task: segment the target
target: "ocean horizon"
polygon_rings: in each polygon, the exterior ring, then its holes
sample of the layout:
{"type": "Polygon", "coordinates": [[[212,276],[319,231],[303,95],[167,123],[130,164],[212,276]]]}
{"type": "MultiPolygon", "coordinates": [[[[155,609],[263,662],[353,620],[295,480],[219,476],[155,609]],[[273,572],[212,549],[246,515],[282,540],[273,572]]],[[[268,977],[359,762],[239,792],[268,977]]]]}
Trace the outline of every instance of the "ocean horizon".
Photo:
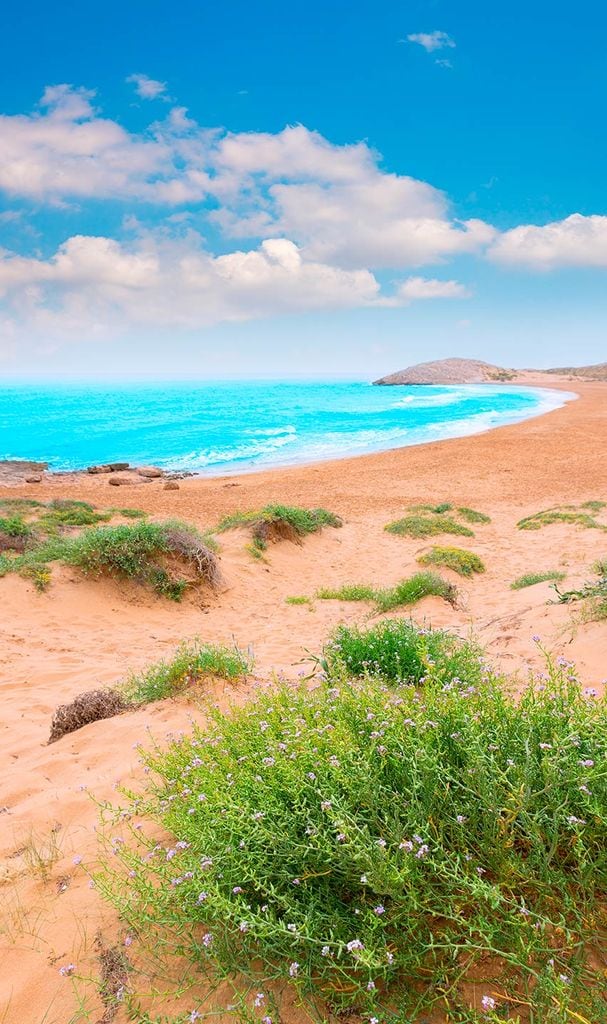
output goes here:
{"type": "Polygon", "coordinates": [[[477,433],[549,412],[574,397],[571,393],[536,387],[491,385],[377,387],[361,380],[243,380],[140,382],[5,383],[0,388],[0,460],[20,459],[47,462],[52,471],[75,471],[92,464],[123,460],[136,464],[152,463],[166,470],[218,475],[347,457],[477,433]]]}

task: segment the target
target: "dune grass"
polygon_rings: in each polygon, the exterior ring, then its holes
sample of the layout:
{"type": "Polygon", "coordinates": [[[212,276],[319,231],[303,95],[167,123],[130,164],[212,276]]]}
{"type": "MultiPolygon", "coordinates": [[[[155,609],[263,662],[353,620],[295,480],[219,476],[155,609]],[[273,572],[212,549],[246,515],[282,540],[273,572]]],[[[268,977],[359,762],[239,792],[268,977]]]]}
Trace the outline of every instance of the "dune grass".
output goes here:
{"type": "Polygon", "coordinates": [[[532,572],[526,573],[518,577],[510,584],[510,588],[514,590],[520,590],[537,584],[543,582],[559,582],[565,579],[567,573],[557,570],[545,570],[547,571],[532,572]]]}
{"type": "Polygon", "coordinates": [[[338,527],[342,525],[341,519],[333,513],[323,508],[306,508],[276,504],[268,504],[259,510],[243,511],[234,513],[223,518],[217,528],[219,532],[240,527],[251,527],[253,553],[259,558],[258,552],[264,552],[270,541],[284,539],[299,541],[304,536],[318,532],[325,526],[338,527]]]}
{"type": "Polygon", "coordinates": [[[312,606],[312,599],[305,595],[293,595],[285,597],[285,604],[292,606],[312,606]]]}
{"type": "Polygon", "coordinates": [[[425,504],[410,505],[406,515],[386,525],[385,530],[396,535],[407,536],[418,539],[445,534],[473,537],[474,533],[467,524],[484,524],[490,522],[490,517],[481,512],[465,507],[454,508],[448,501],[437,505],[425,504]]]}
{"type": "Polygon", "coordinates": [[[241,650],[236,646],[230,647],[223,645],[206,643],[197,640],[181,644],[171,659],[167,661],[160,661],[139,673],[130,675],[120,686],[118,691],[127,702],[135,705],[144,704],[177,695],[207,677],[216,677],[234,681],[250,674],[253,666],[253,658],[249,653],[241,650]]]}
{"type": "Polygon", "coordinates": [[[203,536],[192,526],[177,520],[169,520],[162,523],[138,521],[132,524],[99,527],[85,531],[73,540],[65,557],[71,564],[80,568],[85,574],[95,576],[107,575],[130,579],[150,586],[157,594],[179,601],[188,587],[203,582],[216,587],[221,579],[217,560],[208,537],[203,536]],[[166,561],[171,557],[179,562],[179,569],[169,568],[166,561]]]}
{"type": "Polygon", "coordinates": [[[491,522],[491,517],[486,514],[468,507],[459,507],[457,510],[460,516],[470,523],[477,524],[486,524],[491,522]]]}
{"type": "Polygon", "coordinates": [[[485,573],[486,569],[482,559],[475,553],[455,547],[443,547],[435,546],[430,551],[425,553],[418,558],[418,562],[422,565],[448,568],[465,577],[471,577],[475,574],[485,573]]]}
{"type": "Polygon", "coordinates": [[[606,530],[607,526],[597,521],[595,514],[601,510],[598,506],[603,506],[603,502],[587,502],[581,506],[559,506],[539,512],[521,519],[517,525],[519,530],[537,530],[556,523],[576,525],[584,528],[606,530]]]}
{"type": "Polygon", "coordinates": [[[400,607],[411,606],[427,596],[439,596],[454,606],[457,599],[457,588],[434,572],[419,572],[401,581],[391,588],[376,588],[363,584],[347,584],[339,588],[322,588],[316,591],[315,597],[320,600],[361,601],[374,601],[376,612],[381,613],[400,607]]]}
{"type": "Polygon", "coordinates": [[[315,592],[315,597],[320,600],[359,601],[374,601],[376,594],[376,589],[368,585],[362,584],[346,584],[338,588],[321,588],[315,592]]]}
{"type": "MultiPolygon", "coordinates": [[[[150,773],[147,792],[108,812],[108,856],[95,884],[122,915],[137,943],[190,962],[191,977],[237,984],[237,1016],[249,1022],[268,1012],[276,1021],[295,998],[315,1020],[355,1014],[356,1020],[419,1024],[433,1012],[459,1023],[523,1019],[550,1024],[603,1021],[607,988],[602,956],[592,953],[604,940],[607,875],[607,711],[605,701],[585,698],[569,667],[549,666],[548,676],[516,698],[480,661],[478,653],[446,635],[399,622],[358,639],[351,630],[336,634],[331,653],[331,678],[313,690],[278,687],[226,715],[211,709],[210,724],[143,756],[150,773]],[[357,646],[360,676],[382,667],[375,678],[350,683],[344,654],[357,646]],[[168,837],[158,846],[158,825],[168,837]],[[406,685],[382,685],[381,677],[406,685]]],[[[195,1009],[208,1011],[207,997],[195,1009]]]]}

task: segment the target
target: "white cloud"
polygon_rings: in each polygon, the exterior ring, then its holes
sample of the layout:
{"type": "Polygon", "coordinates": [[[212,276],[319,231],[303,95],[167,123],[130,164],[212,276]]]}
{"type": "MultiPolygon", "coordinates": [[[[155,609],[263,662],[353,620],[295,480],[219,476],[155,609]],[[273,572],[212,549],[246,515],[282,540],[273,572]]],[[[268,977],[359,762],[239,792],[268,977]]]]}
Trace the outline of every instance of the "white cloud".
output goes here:
{"type": "Polygon", "coordinates": [[[204,249],[199,236],[191,232],[179,239],[144,234],[129,246],[103,236],[72,236],[47,260],[20,256],[0,250],[0,299],[5,312],[4,332],[53,341],[54,337],[75,339],[113,335],[143,329],[148,332],[160,329],[196,330],[224,321],[240,321],[283,314],[373,306],[404,306],[417,299],[466,297],[466,288],[454,281],[441,281],[416,277],[403,281],[391,297],[384,297],[375,276],[368,270],[346,270],[305,258],[295,243],[283,238],[266,239],[258,248],[214,256],[204,249]]]}
{"type": "Polygon", "coordinates": [[[430,279],[417,276],[413,276],[408,278],[399,285],[396,294],[398,299],[404,302],[417,300],[441,298],[452,299],[457,299],[470,297],[470,292],[465,286],[454,280],[448,280],[430,279]]]}
{"type": "Polygon", "coordinates": [[[513,266],[523,266],[540,270],[549,270],[561,267],[607,267],[607,216],[573,214],[562,220],[550,223],[543,226],[523,225],[507,231],[496,238],[489,250],[489,257],[500,263],[513,266]]]}
{"type": "Polygon", "coordinates": [[[138,96],[143,99],[152,100],[161,97],[166,93],[167,87],[166,82],[157,81],[143,74],[133,74],[126,78],[127,83],[134,84],[138,96]]]}
{"type": "Polygon", "coordinates": [[[456,48],[456,43],[446,32],[436,30],[430,33],[412,33],[407,36],[407,41],[420,45],[429,53],[440,49],[449,48],[456,48]]]}

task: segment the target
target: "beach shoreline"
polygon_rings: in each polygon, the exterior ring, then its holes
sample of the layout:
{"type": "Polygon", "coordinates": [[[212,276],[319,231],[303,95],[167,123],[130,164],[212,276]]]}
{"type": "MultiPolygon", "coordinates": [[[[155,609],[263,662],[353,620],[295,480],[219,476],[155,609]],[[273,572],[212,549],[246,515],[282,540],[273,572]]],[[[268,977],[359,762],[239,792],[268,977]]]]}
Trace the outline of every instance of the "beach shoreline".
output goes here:
{"type": "MultiPolygon", "coordinates": [[[[489,381],[457,386],[459,390],[481,390],[498,387],[502,389],[511,387],[541,395],[537,407],[528,412],[514,412],[497,422],[480,425],[469,420],[457,419],[436,425],[438,437],[415,438],[407,442],[386,440],[385,445],[380,438],[374,448],[358,447],[354,442],[351,448],[340,453],[314,454],[305,449],[297,455],[287,454],[281,459],[278,450],[272,462],[257,461],[253,458],[202,467],[175,464],[170,466],[163,465],[164,457],[158,453],[143,463],[122,453],[107,464],[90,465],[86,463],[68,468],[54,468],[52,462],[32,458],[10,457],[0,460],[0,484],[14,484],[22,481],[33,483],[28,477],[42,474],[46,477],[77,477],[98,472],[119,472],[138,473],[139,469],[152,465],[160,468],[163,478],[179,480],[188,477],[206,479],[229,478],[264,472],[278,471],[289,468],[304,468],[320,463],[332,463],[399,450],[405,448],[435,444],[442,441],[473,436],[545,415],[578,398],[578,394],[570,389],[552,386],[552,382],[530,383],[520,378],[498,384],[489,381]]],[[[441,389],[442,385],[425,385],[441,389]]],[[[398,386],[393,386],[392,390],[398,390],[398,386]]]]}

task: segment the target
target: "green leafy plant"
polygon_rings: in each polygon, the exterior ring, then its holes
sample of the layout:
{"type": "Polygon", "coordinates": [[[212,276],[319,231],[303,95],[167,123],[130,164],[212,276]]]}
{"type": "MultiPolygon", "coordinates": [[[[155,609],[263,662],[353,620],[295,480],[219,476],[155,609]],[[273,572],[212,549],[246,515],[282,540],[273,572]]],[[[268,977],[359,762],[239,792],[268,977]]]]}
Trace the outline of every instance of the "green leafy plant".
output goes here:
{"type": "Polygon", "coordinates": [[[419,1022],[436,1010],[454,1021],[502,1020],[523,1006],[541,1024],[603,1020],[607,988],[601,958],[587,953],[605,931],[604,895],[607,884],[607,713],[605,701],[585,698],[569,667],[549,667],[548,678],[516,698],[476,661],[460,662],[457,675],[442,660],[446,636],[426,631],[411,641],[412,666],[422,663],[425,679],[422,695],[411,685],[393,689],[369,680],[356,684],[332,679],[314,690],[279,687],[227,715],[211,709],[209,726],[144,755],[150,773],[148,789],[121,808],[107,808],[109,857],[95,884],[121,914],[139,942],[177,954],[210,981],[229,981],[257,993],[255,1007],[242,1001],[240,1018],[250,1021],[265,1013],[270,991],[287,988],[276,1014],[296,997],[316,1020],[349,1013],[363,1019],[419,1022]],[[158,828],[168,837],[159,843],[158,828]]]}
{"type": "Polygon", "coordinates": [[[477,573],[485,573],[485,566],[481,558],[473,552],[454,547],[441,547],[435,546],[430,551],[425,553],[418,558],[418,562],[423,565],[430,565],[448,568],[465,577],[470,577],[477,573]]]}
{"type": "Polygon", "coordinates": [[[438,596],[454,606],[457,600],[457,588],[434,572],[425,571],[416,573],[410,577],[399,582],[394,587],[377,590],[374,595],[377,611],[381,613],[390,611],[398,607],[409,606],[415,604],[427,596],[438,596]]]}
{"type": "Polygon", "coordinates": [[[457,510],[460,516],[470,523],[477,524],[486,524],[491,522],[491,517],[486,514],[467,507],[459,507],[457,510]]]}
{"type": "Polygon", "coordinates": [[[310,597],[303,595],[294,595],[292,596],[287,596],[285,599],[285,603],[292,606],[312,606],[312,601],[310,597]]]}
{"type": "Polygon", "coordinates": [[[315,595],[317,599],[324,600],[355,601],[372,601],[375,599],[376,591],[373,587],[363,584],[346,584],[338,588],[321,588],[317,590],[315,595]]]}

